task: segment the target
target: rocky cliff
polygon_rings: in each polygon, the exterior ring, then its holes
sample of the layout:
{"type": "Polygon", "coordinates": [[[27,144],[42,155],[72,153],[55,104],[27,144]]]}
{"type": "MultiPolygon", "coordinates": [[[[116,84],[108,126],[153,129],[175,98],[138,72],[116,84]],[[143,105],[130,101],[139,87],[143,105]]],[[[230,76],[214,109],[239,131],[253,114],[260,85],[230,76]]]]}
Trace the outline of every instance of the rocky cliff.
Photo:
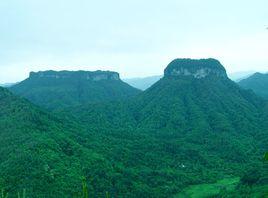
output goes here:
{"type": "Polygon", "coordinates": [[[183,76],[190,76],[195,78],[198,79],[204,78],[208,76],[214,75],[214,76],[227,78],[226,70],[224,68],[218,60],[214,59],[175,59],[168,65],[164,72],[164,76],[166,77],[183,76]]]}
{"type": "Polygon", "coordinates": [[[46,71],[32,72],[30,73],[29,78],[44,78],[65,79],[72,78],[79,79],[90,80],[94,81],[107,80],[120,80],[119,74],[117,72],[105,71],[96,71],[92,72],[88,71],[55,71],[49,70],[51,71],[46,71]]]}

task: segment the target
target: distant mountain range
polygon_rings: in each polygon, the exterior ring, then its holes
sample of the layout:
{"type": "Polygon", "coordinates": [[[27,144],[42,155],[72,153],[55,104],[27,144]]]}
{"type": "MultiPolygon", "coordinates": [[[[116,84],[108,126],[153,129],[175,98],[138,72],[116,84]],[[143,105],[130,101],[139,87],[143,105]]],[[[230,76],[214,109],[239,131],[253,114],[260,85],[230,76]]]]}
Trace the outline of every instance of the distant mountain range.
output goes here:
{"type": "Polygon", "coordinates": [[[155,75],[157,76],[153,76],[141,78],[137,78],[123,79],[123,81],[124,81],[130,85],[141,90],[145,90],[147,89],[163,77],[163,75],[155,75]]]}
{"type": "Polygon", "coordinates": [[[238,83],[240,86],[246,89],[250,89],[254,91],[256,94],[265,98],[268,99],[268,73],[256,73],[247,78],[242,80],[239,82],[238,83]]]}
{"type": "Polygon", "coordinates": [[[254,74],[256,71],[245,71],[243,72],[237,72],[228,74],[228,77],[232,80],[236,82],[238,82],[254,74]]]}
{"type": "Polygon", "coordinates": [[[0,84],[0,87],[10,87],[16,84],[17,83],[3,83],[5,84],[0,84]]]}

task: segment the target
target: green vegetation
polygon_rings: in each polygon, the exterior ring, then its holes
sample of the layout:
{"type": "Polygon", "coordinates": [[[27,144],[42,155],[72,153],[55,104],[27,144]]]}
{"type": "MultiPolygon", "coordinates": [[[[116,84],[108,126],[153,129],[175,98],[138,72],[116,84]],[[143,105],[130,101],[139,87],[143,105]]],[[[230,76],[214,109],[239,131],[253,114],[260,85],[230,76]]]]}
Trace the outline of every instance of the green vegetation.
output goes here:
{"type": "MultiPolygon", "coordinates": [[[[223,178],[227,175],[242,176],[249,167],[262,165],[261,157],[267,148],[267,125],[263,110],[264,102],[253,94],[242,90],[234,83],[227,78],[220,78],[213,76],[201,79],[196,79],[190,76],[179,77],[165,77],[139,96],[128,102],[114,103],[109,103],[97,105],[80,106],[73,109],[66,110],[64,113],[75,116],[71,118],[90,129],[92,137],[103,136],[99,142],[89,142],[95,148],[100,148],[100,152],[112,161],[120,160],[125,169],[134,174],[133,177],[138,181],[136,170],[148,170],[140,182],[146,184],[151,192],[147,195],[162,196],[179,192],[189,184],[211,183],[223,178]],[[105,146],[98,146],[101,141],[105,141],[105,146]],[[153,174],[154,182],[148,180],[153,174]],[[101,128],[101,133],[94,131],[101,128]]],[[[146,192],[145,185],[140,186],[141,191],[146,192]]]]}
{"type": "Polygon", "coordinates": [[[230,192],[234,191],[239,182],[239,178],[237,177],[233,178],[228,178],[220,180],[215,183],[209,184],[202,184],[190,186],[185,189],[175,197],[182,198],[200,198],[211,197],[217,195],[219,195],[221,191],[230,192]]]}
{"type": "MultiPolygon", "coordinates": [[[[62,120],[45,112],[37,107],[22,99],[16,97],[6,90],[0,87],[0,107],[1,105],[0,119],[0,187],[4,187],[11,197],[16,196],[17,192],[21,192],[26,188],[28,197],[64,197],[65,194],[74,195],[81,192],[80,188],[81,178],[82,175],[97,174],[98,170],[109,174],[105,160],[102,156],[96,154],[93,150],[82,147],[76,140],[82,129],[65,120],[62,120]],[[95,166],[100,168],[97,170],[89,170],[95,166]]],[[[105,177],[99,176],[98,181],[94,181],[99,190],[105,192],[107,189],[101,184],[105,184],[105,177]]]]}
{"type": "MultiPolygon", "coordinates": [[[[227,78],[225,70],[218,66],[219,62],[209,59],[209,67],[215,67],[209,75],[197,78],[193,75],[167,75],[147,90],[127,100],[93,103],[57,108],[51,114],[25,100],[15,96],[5,89],[0,88],[0,183],[11,196],[15,196],[25,188],[29,197],[168,197],[178,196],[182,193],[193,196],[217,196],[226,197],[240,193],[255,196],[256,192],[264,194],[267,186],[267,164],[264,159],[264,154],[268,149],[268,109],[265,102],[254,94],[243,89],[227,78]]],[[[190,65],[193,73],[195,63],[185,61],[186,69],[190,65]]],[[[166,72],[176,70],[176,65],[172,64],[172,70],[168,68],[166,72]]],[[[183,66],[179,60],[179,69],[183,66]]]]}
{"type": "Polygon", "coordinates": [[[18,198],[26,198],[26,189],[23,189],[22,194],[19,193],[21,192],[18,192],[18,198]]]}
{"type": "Polygon", "coordinates": [[[4,189],[1,190],[1,194],[0,198],[7,198],[8,197],[8,193],[5,193],[4,189]]]}
{"type": "Polygon", "coordinates": [[[86,178],[83,178],[82,182],[83,180],[82,185],[83,189],[83,193],[82,197],[84,198],[88,198],[89,193],[88,195],[88,189],[86,181],[86,178]]]}

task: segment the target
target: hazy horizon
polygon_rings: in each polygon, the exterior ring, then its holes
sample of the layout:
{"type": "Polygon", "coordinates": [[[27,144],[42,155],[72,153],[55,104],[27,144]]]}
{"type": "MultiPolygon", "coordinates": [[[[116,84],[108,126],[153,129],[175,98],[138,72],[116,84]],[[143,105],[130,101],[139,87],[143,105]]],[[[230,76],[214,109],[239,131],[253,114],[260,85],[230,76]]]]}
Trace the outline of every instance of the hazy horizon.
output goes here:
{"type": "Polygon", "coordinates": [[[202,1],[192,0],[188,1],[184,0],[179,1],[169,0],[164,2],[148,1],[128,1],[116,0],[112,2],[100,1],[71,0],[67,2],[62,0],[57,1],[47,0],[12,0],[0,2],[1,47],[0,56],[0,83],[18,82],[28,77],[29,71],[58,70],[109,70],[119,72],[122,78],[131,78],[161,75],[169,62],[176,58],[216,58],[223,64],[228,73],[251,71],[268,72],[268,58],[266,54],[268,50],[268,22],[267,1],[261,0],[247,2],[240,0],[234,2],[230,0],[219,2],[208,0],[202,1]]]}

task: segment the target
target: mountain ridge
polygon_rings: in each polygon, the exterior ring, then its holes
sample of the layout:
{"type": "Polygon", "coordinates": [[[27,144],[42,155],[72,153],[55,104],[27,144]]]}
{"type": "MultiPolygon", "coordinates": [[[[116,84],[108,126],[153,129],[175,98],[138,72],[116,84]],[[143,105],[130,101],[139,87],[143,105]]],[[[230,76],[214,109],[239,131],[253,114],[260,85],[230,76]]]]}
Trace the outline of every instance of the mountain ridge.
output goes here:
{"type": "Polygon", "coordinates": [[[55,79],[64,78],[73,78],[91,80],[95,81],[104,80],[120,80],[119,73],[110,71],[103,71],[99,70],[95,71],[86,71],[82,70],[76,71],[69,71],[65,70],[61,71],[47,70],[48,71],[30,72],[29,78],[57,78],[55,79]]]}

